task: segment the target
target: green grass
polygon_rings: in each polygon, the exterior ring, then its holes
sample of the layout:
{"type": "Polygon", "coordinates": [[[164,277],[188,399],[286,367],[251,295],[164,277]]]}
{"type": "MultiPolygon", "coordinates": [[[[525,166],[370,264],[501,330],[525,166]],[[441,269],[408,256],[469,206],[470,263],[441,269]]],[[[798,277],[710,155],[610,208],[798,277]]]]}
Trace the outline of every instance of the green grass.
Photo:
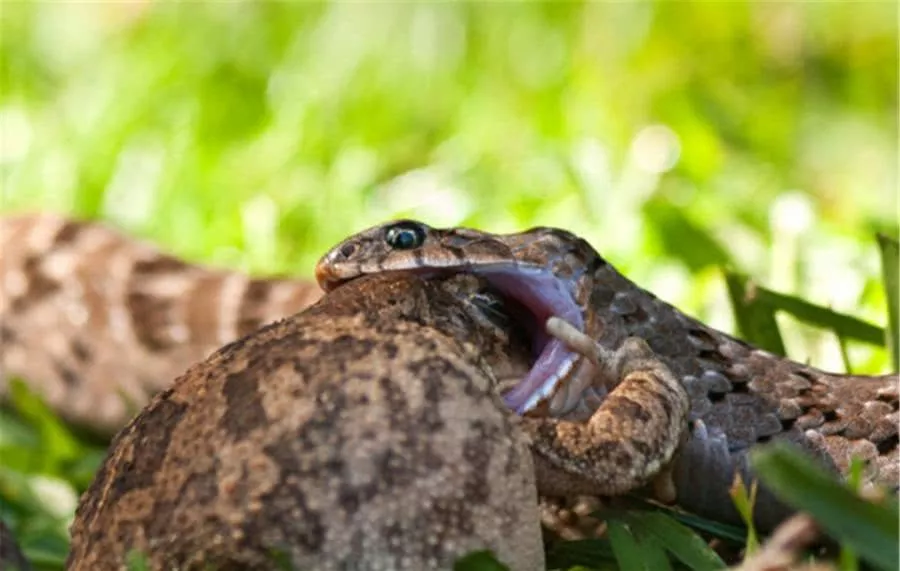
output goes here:
{"type": "MultiPolygon", "coordinates": [[[[40,209],[108,220],[187,259],[251,271],[309,276],[317,256],[351,231],[391,218],[410,215],[440,226],[464,224],[501,232],[541,225],[562,226],[583,236],[629,277],[696,316],[770,348],[829,369],[871,373],[895,369],[897,356],[881,342],[888,315],[896,316],[897,154],[897,18],[890,3],[565,3],[543,4],[161,3],[81,4],[4,2],[0,16],[0,174],[0,213],[40,209]],[[881,260],[873,236],[884,234],[881,260]]],[[[0,411],[0,510],[40,569],[61,569],[74,502],[100,460],[103,446],[75,436],[25,391],[15,390],[15,410],[0,411]]],[[[666,543],[629,520],[616,533],[624,543],[570,547],[609,564],[630,540],[658,558],[666,543]]],[[[693,529],[716,528],[708,522],[688,521],[693,529]]]]}

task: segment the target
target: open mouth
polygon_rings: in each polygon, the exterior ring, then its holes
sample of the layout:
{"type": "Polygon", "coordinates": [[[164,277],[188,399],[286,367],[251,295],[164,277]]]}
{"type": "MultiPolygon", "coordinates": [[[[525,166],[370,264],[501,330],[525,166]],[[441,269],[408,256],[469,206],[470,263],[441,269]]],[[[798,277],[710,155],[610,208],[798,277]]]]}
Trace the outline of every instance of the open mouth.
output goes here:
{"type": "MultiPolygon", "coordinates": [[[[546,270],[501,264],[456,270],[452,269],[406,269],[401,272],[415,274],[426,278],[466,271],[482,276],[503,296],[513,301],[520,311],[515,311],[517,320],[524,327],[530,339],[535,360],[530,370],[520,382],[503,395],[505,403],[519,415],[533,410],[544,401],[551,401],[550,408],[553,415],[562,414],[575,405],[571,398],[578,395],[557,395],[561,388],[567,387],[569,377],[573,372],[580,356],[568,348],[563,342],[547,333],[544,326],[552,315],[563,319],[580,331],[584,329],[583,317],[567,284],[546,270]]],[[[323,287],[329,291],[341,285],[346,279],[323,283],[323,287]]]]}

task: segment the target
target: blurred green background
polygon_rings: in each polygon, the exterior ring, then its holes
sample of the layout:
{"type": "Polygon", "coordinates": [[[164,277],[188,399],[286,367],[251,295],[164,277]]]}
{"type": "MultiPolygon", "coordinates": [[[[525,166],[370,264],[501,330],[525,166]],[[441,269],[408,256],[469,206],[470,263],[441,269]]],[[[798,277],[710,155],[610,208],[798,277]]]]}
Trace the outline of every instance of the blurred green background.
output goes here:
{"type": "Polygon", "coordinates": [[[897,225],[897,13],[892,3],[418,3],[6,3],[3,7],[2,55],[6,78],[0,109],[4,210],[41,208],[106,219],[184,256],[251,270],[309,275],[317,255],[348,233],[395,216],[415,216],[437,225],[465,224],[505,232],[539,224],[563,226],[585,236],[613,262],[641,283],[711,319],[726,308],[716,265],[730,264],[770,284],[839,308],[880,315],[878,293],[866,294],[866,280],[878,272],[870,234],[897,225]]]}
{"type": "MultiPolygon", "coordinates": [[[[45,209],[111,222],[188,259],[253,271],[309,276],[322,251],[355,230],[396,217],[416,217],[439,226],[464,224],[499,232],[539,225],[561,226],[583,235],[628,276],[671,302],[729,331],[735,330],[721,270],[735,268],[776,289],[884,325],[886,309],[874,232],[898,233],[898,16],[891,2],[401,3],[249,3],[132,1],[113,3],[4,2],[0,8],[3,84],[0,93],[0,167],[3,179],[1,212],[45,209]]],[[[789,355],[837,371],[845,367],[833,336],[783,319],[789,355]]],[[[854,369],[879,373],[889,366],[886,350],[851,346],[854,369]]]]}
{"type": "MultiPolygon", "coordinates": [[[[893,3],[439,3],[137,3],[4,3],[2,54],[5,83],[0,102],[2,210],[47,209],[111,221],[186,258],[263,272],[309,275],[318,255],[349,233],[393,217],[414,215],[436,225],[466,224],[506,232],[534,225],[559,225],[583,235],[617,266],[644,286],[721,327],[733,328],[718,267],[733,266],[772,286],[862,317],[883,320],[883,296],[874,285],[878,266],[872,231],[897,227],[897,12],[893,3]]],[[[842,366],[832,347],[804,343],[798,356],[833,368],[842,366]]],[[[861,366],[876,369],[884,360],[866,353],[861,366]]]]}

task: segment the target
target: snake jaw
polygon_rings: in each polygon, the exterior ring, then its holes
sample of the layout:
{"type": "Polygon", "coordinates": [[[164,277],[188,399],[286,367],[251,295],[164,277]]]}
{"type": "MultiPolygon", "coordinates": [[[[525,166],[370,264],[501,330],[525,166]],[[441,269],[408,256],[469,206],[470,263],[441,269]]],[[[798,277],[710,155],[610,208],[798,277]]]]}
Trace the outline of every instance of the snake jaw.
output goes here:
{"type": "MultiPolygon", "coordinates": [[[[581,332],[584,328],[584,319],[567,281],[559,278],[547,269],[519,264],[499,263],[440,267],[426,266],[383,271],[417,275],[425,279],[463,272],[469,272],[483,277],[503,295],[516,303],[526,314],[519,316],[528,330],[536,358],[532,367],[522,380],[503,395],[504,402],[519,415],[535,411],[541,404],[553,400],[550,411],[554,414],[574,406],[569,395],[561,400],[558,395],[576,375],[580,355],[568,348],[563,342],[547,333],[545,327],[547,320],[554,316],[561,318],[581,332]]],[[[317,269],[317,279],[325,291],[331,291],[365,273],[358,268],[348,270],[345,275],[326,265],[317,269]]]]}
{"type": "Polygon", "coordinates": [[[545,324],[550,317],[556,316],[568,322],[579,331],[583,331],[584,319],[567,283],[543,268],[530,268],[517,265],[498,265],[473,268],[469,271],[484,277],[503,295],[515,301],[529,313],[528,326],[537,359],[525,377],[503,396],[505,403],[518,414],[524,414],[535,409],[539,404],[552,398],[564,386],[575,369],[580,356],[572,351],[560,340],[547,334],[545,324]]]}

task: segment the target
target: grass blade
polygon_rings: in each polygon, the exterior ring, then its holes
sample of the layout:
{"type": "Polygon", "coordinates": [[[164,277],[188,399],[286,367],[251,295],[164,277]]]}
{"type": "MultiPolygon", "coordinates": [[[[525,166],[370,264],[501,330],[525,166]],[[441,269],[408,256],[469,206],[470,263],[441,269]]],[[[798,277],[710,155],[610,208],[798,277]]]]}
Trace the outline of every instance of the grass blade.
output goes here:
{"type": "Polygon", "coordinates": [[[779,311],[783,311],[809,324],[833,331],[842,337],[880,346],[884,343],[884,329],[855,317],[843,314],[827,308],[816,305],[796,297],[776,292],[763,287],[756,285],[755,289],[760,301],[779,311]]]}
{"type": "Polygon", "coordinates": [[[888,304],[888,314],[887,343],[892,356],[893,368],[894,372],[900,370],[900,337],[898,337],[898,327],[900,327],[900,291],[900,242],[883,234],[878,234],[877,239],[881,256],[882,270],[882,280],[888,304]]]}
{"type": "Polygon", "coordinates": [[[622,569],[649,570],[648,563],[645,559],[645,555],[639,542],[625,523],[617,520],[607,521],[608,525],[608,533],[612,550],[619,565],[622,569]]]}
{"type": "Polygon", "coordinates": [[[853,548],[858,555],[880,569],[889,570],[895,569],[900,555],[897,538],[900,533],[899,516],[896,503],[891,506],[873,504],[862,499],[788,444],[779,441],[751,451],[751,461],[761,480],[787,504],[811,514],[823,530],[853,548]]]}
{"type": "Polygon", "coordinates": [[[603,539],[588,539],[568,541],[561,541],[550,547],[547,553],[547,569],[569,569],[573,567],[587,567],[591,569],[619,569],[608,539],[603,539]]]}
{"type": "Polygon", "coordinates": [[[500,562],[498,560],[491,551],[477,551],[468,554],[457,560],[453,566],[454,571],[509,571],[508,567],[500,562]]]}
{"type": "Polygon", "coordinates": [[[702,538],[685,526],[664,514],[659,512],[634,512],[629,519],[632,523],[632,527],[638,533],[652,537],[654,541],[690,568],[696,570],[706,570],[721,569],[725,567],[725,563],[709,546],[702,538]]]}
{"type": "Polygon", "coordinates": [[[760,289],[745,275],[733,272],[725,272],[725,279],[738,327],[744,337],[749,341],[768,351],[782,356],[786,354],[785,347],[779,331],[772,306],[758,295],[760,289]]]}

